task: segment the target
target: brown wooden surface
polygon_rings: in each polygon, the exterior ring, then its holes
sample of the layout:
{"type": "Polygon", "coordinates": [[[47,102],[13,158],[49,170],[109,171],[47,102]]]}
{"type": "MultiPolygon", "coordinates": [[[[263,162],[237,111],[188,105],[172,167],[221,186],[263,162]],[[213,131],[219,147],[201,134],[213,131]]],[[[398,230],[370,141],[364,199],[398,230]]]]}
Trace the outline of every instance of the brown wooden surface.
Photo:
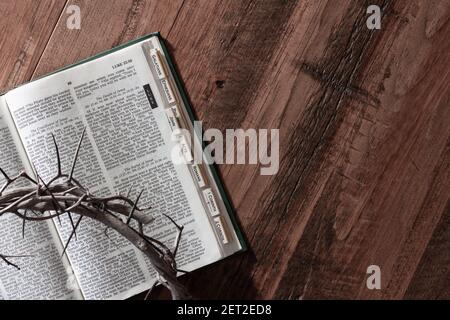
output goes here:
{"type": "Polygon", "coordinates": [[[0,5],[2,90],[153,31],[160,31],[167,40],[196,113],[206,128],[280,128],[280,171],[274,176],[260,176],[256,165],[224,165],[219,168],[251,250],[185,276],[184,281],[198,298],[450,298],[450,39],[450,1],[278,1],[206,1],[69,1],[3,1],[0,5]],[[381,30],[369,31],[366,26],[366,6],[378,3],[383,9],[381,30]],[[366,289],[366,269],[371,264],[380,265],[382,274],[382,290],[366,289]],[[67,30],[65,9],[71,3],[81,7],[81,30],[67,30]]]}

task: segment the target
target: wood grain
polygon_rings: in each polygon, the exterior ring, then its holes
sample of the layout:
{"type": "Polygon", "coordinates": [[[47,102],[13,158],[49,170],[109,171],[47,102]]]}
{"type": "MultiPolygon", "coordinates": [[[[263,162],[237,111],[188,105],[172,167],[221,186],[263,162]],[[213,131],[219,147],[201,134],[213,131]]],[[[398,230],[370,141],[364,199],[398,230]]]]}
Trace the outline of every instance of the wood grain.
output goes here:
{"type": "Polygon", "coordinates": [[[17,1],[0,1],[0,15],[1,19],[0,28],[0,46],[1,50],[0,63],[0,68],[2,72],[0,76],[0,92],[6,91],[21,83],[28,81],[40,58],[63,9],[65,1],[28,1],[21,0],[17,1]]]}
{"type": "MultiPolygon", "coordinates": [[[[159,30],[168,42],[198,118],[204,121],[204,128],[280,128],[280,170],[275,176],[261,176],[256,165],[223,165],[219,168],[251,250],[188,275],[183,279],[197,296],[203,298],[266,298],[312,299],[350,298],[354,299],[449,298],[450,160],[450,22],[450,4],[446,1],[294,1],[187,1],[107,1],[68,1],[80,5],[82,13],[82,30],[67,30],[64,18],[58,22],[36,68],[31,63],[22,70],[23,74],[37,76],[150,32],[159,30]],[[381,30],[369,30],[366,26],[368,4],[379,4],[383,13],[381,30]],[[367,266],[379,264],[382,274],[382,290],[370,290],[366,288],[367,266]]],[[[13,59],[8,59],[4,66],[12,68],[13,59]]],[[[18,55],[14,48],[8,55],[18,55]]]]}
{"type": "Polygon", "coordinates": [[[66,28],[66,21],[69,15],[65,14],[55,27],[52,37],[33,75],[35,78],[45,74],[119,45],[140,36],[156,31],[168,33],[181,6],[182,1],[153,1],[133,0],[111,1],[85,1],[68,1],[66,7],[77,4],[80,8],[81,22],[80,30],[66,28]]]}

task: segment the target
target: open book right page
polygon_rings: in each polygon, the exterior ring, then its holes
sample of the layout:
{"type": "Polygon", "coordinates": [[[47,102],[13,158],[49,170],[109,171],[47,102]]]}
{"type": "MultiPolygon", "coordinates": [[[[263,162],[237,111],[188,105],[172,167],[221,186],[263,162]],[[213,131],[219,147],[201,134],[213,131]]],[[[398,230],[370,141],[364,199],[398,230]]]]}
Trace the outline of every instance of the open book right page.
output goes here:
{"type": "MultiPolygon", "coordinates": [[[[104,196],[127,192],[132,186],[131,197],[136,197],[140,191],[144,190],[139,206],[152,208],[149,212],[156,220],[145,228],[145,233],[165,243],[169,248],[173,246],[178,229],[163,215],[168,215],[184,228],[177,260],[179,269],[190,271],[218,260],[222,257],[220,250],[193,180],[185,165],[174,165],[171,159],[171,152],[175,142],[171,141],[171,132],[162,106],[162,98],[159,94],[141,46],[133,45],[116,52],[36,81],[13,90],[6,95],[7,103],[29,158],[44,179],[48,181],[56,172],[56,158],[51,136],[53,132],[59,144],[64,170],[69,170],[78,139],[85,126],[86,134],[74,176],[95,195],[104,196]],[[154,100],[151,106],[148,89],[154,100]]],[[[155,274],[148,260],[133,246],[111,229],[105,232],[104,226],[87,219],[82,221],[77,232],[77,239],[71,242],[68,248],[68,255],[84,295],[85,299],[121,299],[139,293],[152,286],[155,279],[155,274]]],[[[56,225],[64,244],[73,230],[67,216],[61,227],[56,225]]]]}
{"type": "MultiPolygon", "coordinates": [[[[59,299],[80,299],[80,294],[76,287],[76,282],[71,282],[69,267],[61,257],[48,221],[30,221],[26,223],[12,213],[7,213],[0,216],[0,254],[4,255],[19,256],[10,258],[11,262],[16,264],[16,268],[0,260],[0,299],[16,300],[59,299]]],[[[20,173],[26,166],[22,161],[20,155],[20,141],[16,141],[8,125],[8,111],[4,109],[4,97],[0,97],[0,143],[1,147],[0,158],[0,166],[11,179],[20,173]]],[[[13,187],[23,187],[29,185],[24,178],[13,183],[13,187]]],[[[4,176],[0,174],[0,186],[7,181],[4,176]]]]}

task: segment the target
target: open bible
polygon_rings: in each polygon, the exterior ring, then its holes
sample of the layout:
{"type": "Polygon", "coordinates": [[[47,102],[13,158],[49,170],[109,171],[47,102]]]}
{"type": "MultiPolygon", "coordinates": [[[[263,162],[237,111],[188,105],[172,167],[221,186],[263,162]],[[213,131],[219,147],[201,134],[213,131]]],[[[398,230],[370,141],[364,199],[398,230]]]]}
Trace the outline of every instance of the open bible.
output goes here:
{"type": "MultiPolygon", "coordinates": [[[[102,196],[131,193],[131,197],[136,197],[143,190],[140,203],[155,220],[143,230],[146,234],[162,242],[170,248],[175,240],[178,230],[164,215],[168,216],[184,227],[176,260],[180,269],[192,271],[242,250],[245,246],[236,224],[228,201],[213,166],[192,161],[191,156],[196,144],[180,145],[188,139],[181,135],[174,139],[174,130],[183,129],[192,133],[191,139],[201,139],[194,131],[192,111],[160,35],[152,34],[58,71],[9,91],[0,97],[0,167],[11,176],[23,170],[32,176],[37,172],[44,181],[52,178],[56,169],[55,152],[51,134],[55,136],[60,148],[62,166],[68,168],[82,130],[87,130],[74,175],[95,195],[102,196]],[[178,149],[186,161],[178,163],[173,162],[173,151],[178,149]]],[[[0,299],[124,299],[151,288],[157,276],[147,258],[135,247],[113,230],[106,232],[104,225],[86,218],[76,231],[77,237],[69,243],[66,254],[62,255],[64,246],[72,231],[72,226],[67,216],[43,222],[30,222],[23,228],[22,221],[13,215],[5,214],[0,217],[0,253],[6,255],[24,255],[15,260],[21,269],[10,268],[0,260],[0,299]]],[[[0,184],[6,180],[0,176],[0,184]]]]}

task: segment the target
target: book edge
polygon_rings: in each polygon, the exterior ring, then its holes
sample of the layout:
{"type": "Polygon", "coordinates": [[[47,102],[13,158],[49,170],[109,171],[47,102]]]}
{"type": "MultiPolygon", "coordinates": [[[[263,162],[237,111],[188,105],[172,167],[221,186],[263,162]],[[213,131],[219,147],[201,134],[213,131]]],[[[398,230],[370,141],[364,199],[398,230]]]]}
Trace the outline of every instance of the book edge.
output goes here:
{"type": "MultiPolygon", "coordinates": [[[[234,253],[243,252],[248,250],[248,246],[240,227],[239,223],[237,220],[236,212],[233,207],[230,199],[219,176],[217,168],[215,164],[208,164],[209,167],[212,174],[212,177],[217,186],[222,198],[226,208],[239,242],[242,248],[234,253]]],[[[164,38],[158,33],[153,34],[159,39],[171,72],[175,81],[188,114],[191,122],[194,123],[196,118],[192,107],[188,98],[184,87],[178,74],[176,70],[175,65],[166,45],[164,38]]],[[[206,147],[205,141],[202,141],[202,148],[206,147]]]]}
{"type": "Polygon", "coordinates": [[[19,84],[8,90],[0,93],[0,97],[11,91],[15,89],[31,83],[47,77],[61,72],[83,64],[97,59],[122,49],[143,41],[150,38],[155,36],[160,39],[160,32],[155,32],[148,34],[115,47],[101,52],[99,53],[66,66],[58,69],[26,82],[19,84]]]}

